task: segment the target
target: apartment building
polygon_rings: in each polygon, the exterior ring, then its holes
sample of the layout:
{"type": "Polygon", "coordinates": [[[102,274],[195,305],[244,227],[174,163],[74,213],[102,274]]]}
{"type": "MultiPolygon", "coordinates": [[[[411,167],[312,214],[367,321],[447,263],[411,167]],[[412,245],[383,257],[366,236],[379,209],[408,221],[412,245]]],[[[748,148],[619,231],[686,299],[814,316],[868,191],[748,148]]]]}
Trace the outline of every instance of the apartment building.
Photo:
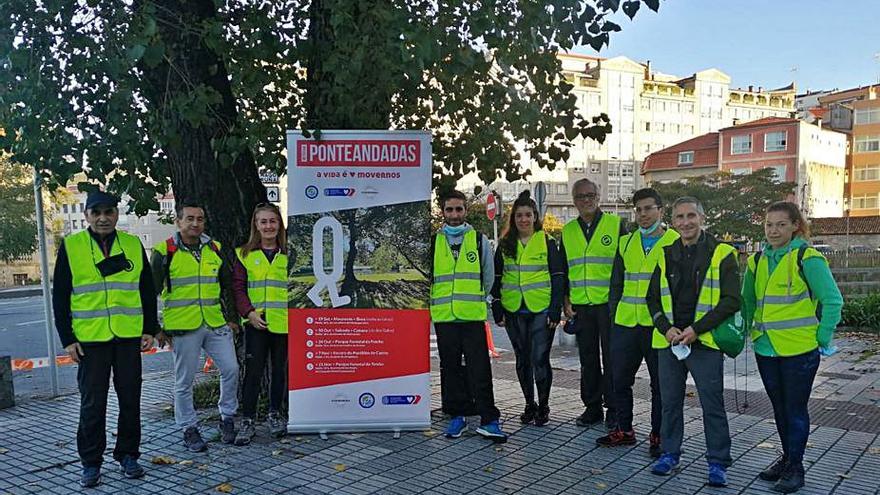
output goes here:
{"type": "Polygon", "coordinates": [[[880,85],[869,85],[835,92],[819,98],[819,106],[826,111],[826,125],[834,129],[847,134],[849,138],[844,195],[846,199],[849,214],[853,216],[872,216],[880,214],[880,85]]]}
{"type": "MultiPolygon", "coordinates": [[[[577,137],[573,142],[570,159],[553,171],[540,170],[528,161],[526,152],[521,167],[532,170],[531,183],[542,181],[548,184],[547,206],[549,212],[564,222],[578,216],[571,202],[570,189],[573,182],[585,176],[599,185],[603,209],[630,216],[629,200],[634,190],[643,186],[641,173],[644,161],[648,155],[676,144],[732,125],[735,120],[753,120],[765,117],[791,117],[794,111],[795,87],[791,86],[773,90],[751,87],[744,89],[731,88],[731,76],[713,68],[697,72],[687,77],[674,76],[655,71],[649,62],[641,63],[623,56],[606,59],[573,54],[559,55],[566,81],[573,84],[578,106],[584,115],[591,116],[606,112],[614,129],[603,144],[577,137]]],[[[522,189],[531,187],[528,183],[512,184],[499,181],[488,186],[501,192],[504,198],[514,198],[522,189]]],[[[462,179],[459,186],[466,188],[479,182],[475,175],[462,179]]]]}

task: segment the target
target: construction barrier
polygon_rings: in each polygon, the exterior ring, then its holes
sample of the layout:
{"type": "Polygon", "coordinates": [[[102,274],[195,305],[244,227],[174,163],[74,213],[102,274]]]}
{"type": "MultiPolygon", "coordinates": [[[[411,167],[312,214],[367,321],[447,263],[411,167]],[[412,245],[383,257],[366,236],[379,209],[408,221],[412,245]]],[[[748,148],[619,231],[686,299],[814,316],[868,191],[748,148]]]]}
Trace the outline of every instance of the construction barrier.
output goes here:
{"type": "Polygon", "coordinates": [[[495,358],[501,357],[495,348],[494,341],[489,323],[488,324],[488,320],[485,324],[485,328],[488,350],[490,357],[495,358]]]}
{"type": "MultiPolygon", "coordinates": [[[[49,367],[50,363],[50,358],[46,357],[34,358],[12,359],[12,371],[26,371],[40,368],[49,367]]],[[[69,355],[60,355],[55,358],[55,362],[57,366],[67,366],[76,364],[69,355]]],[[[146,351],[142,351],[142,354],[154,354],[166,352],[170,352],[171,348],[160,348],[153,347],[146,351]]]]}

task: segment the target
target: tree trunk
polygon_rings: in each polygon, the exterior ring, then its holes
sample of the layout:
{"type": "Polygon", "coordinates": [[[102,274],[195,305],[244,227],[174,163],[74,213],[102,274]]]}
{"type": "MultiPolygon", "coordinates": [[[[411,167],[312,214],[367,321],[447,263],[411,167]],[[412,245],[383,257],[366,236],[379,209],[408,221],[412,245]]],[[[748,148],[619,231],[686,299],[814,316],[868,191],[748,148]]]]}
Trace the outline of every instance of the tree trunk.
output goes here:
{"type": "Polygon", "coordinates": [[[357,255],[357,242],[360,235],[360,230],[358,227],[357,212],[356,208],[342,212],[348,228],[349,238],[349,251],[345,263],[343,284],[340,291],[342,295],[347,295],[351,297],[353,305],[357,304],[357,296],[356,291],[358,282],[354,272],[354,266],[357,255]]]}

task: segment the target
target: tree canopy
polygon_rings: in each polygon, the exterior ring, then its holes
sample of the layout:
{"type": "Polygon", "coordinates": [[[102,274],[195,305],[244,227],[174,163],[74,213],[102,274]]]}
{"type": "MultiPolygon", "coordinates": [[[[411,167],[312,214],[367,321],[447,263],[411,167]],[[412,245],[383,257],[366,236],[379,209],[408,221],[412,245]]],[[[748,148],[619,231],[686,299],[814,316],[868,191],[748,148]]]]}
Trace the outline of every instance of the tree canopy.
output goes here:
{"type": "Polygon", "coordinates": [[[251,0],[80,0],[76,1],[0,0],[6,20],[0,28],[0,123],[10,131],[0,141],[21,162],[35,165],[53,185],[63,185],[85,166],[89,180],[133,197],[137,214],[157,207],[155,196],[173,187],[176,197],[203,201],[214,226],[225,223],[244,236],[252,205],[266,198],[257,176],[258,167],[283,173],[286,129],[380,128],[432,129],[435,186],[447,185],[474,169],[487,184],[500,175],[511,180],[523,176],[514,143],[524,143],[526,153],[538,166],[550,168],[567,159],[571,140],[578,136],[601,140],[610,129],[607,118],[578,113],[571,85],[563,81],[557,53],[584,44],[600,50],[621,27],[608,18],[620,10],[632,18],[643,4],[657,11],[660,0],[451,1],[415,0],[306,0],[267,2],[251,0]]]}
{"type": "Polygon", "coordinates": [[[33,171],[29,168],[13,162],[8,156],[0,152],[0,261],[7,262],[11,261],[18,257],[31,255],[37,247],[37,235],[34,217],[34,206],[33,171]]]}
{"type": "Polygon", "coordinates": [[[758,240],[764,238],[763,223],[765,209],[773,202],[789,199],[793,194],[795,183],[778,181],[773,168],[764,168],[750,174],[734,175],[728,172],[717,172],[710,175],[689,178],[684,182],[656,183],[651,186],[659,192],[667,206],[664,210],[665,221],[671,225],[672,203],[675,199],[684,196],[696,197],[703,204],[707,218],[707,230],[718,236],[729,235],[736,239],[758,240]]]}

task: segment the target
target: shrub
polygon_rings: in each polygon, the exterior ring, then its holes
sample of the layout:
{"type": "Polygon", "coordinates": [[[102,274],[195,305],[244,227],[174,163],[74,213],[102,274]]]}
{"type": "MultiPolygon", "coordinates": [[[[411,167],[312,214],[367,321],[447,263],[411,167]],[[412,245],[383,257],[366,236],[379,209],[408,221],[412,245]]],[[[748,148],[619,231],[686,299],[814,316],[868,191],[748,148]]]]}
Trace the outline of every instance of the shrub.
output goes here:
{"type": "Polygon", "coordinates": [[[845,299],[842,313],[841,324],[845,326],[873,331],[874,332],[880,332],[880,293],[873,293],[863,297],[845,299]]]}

